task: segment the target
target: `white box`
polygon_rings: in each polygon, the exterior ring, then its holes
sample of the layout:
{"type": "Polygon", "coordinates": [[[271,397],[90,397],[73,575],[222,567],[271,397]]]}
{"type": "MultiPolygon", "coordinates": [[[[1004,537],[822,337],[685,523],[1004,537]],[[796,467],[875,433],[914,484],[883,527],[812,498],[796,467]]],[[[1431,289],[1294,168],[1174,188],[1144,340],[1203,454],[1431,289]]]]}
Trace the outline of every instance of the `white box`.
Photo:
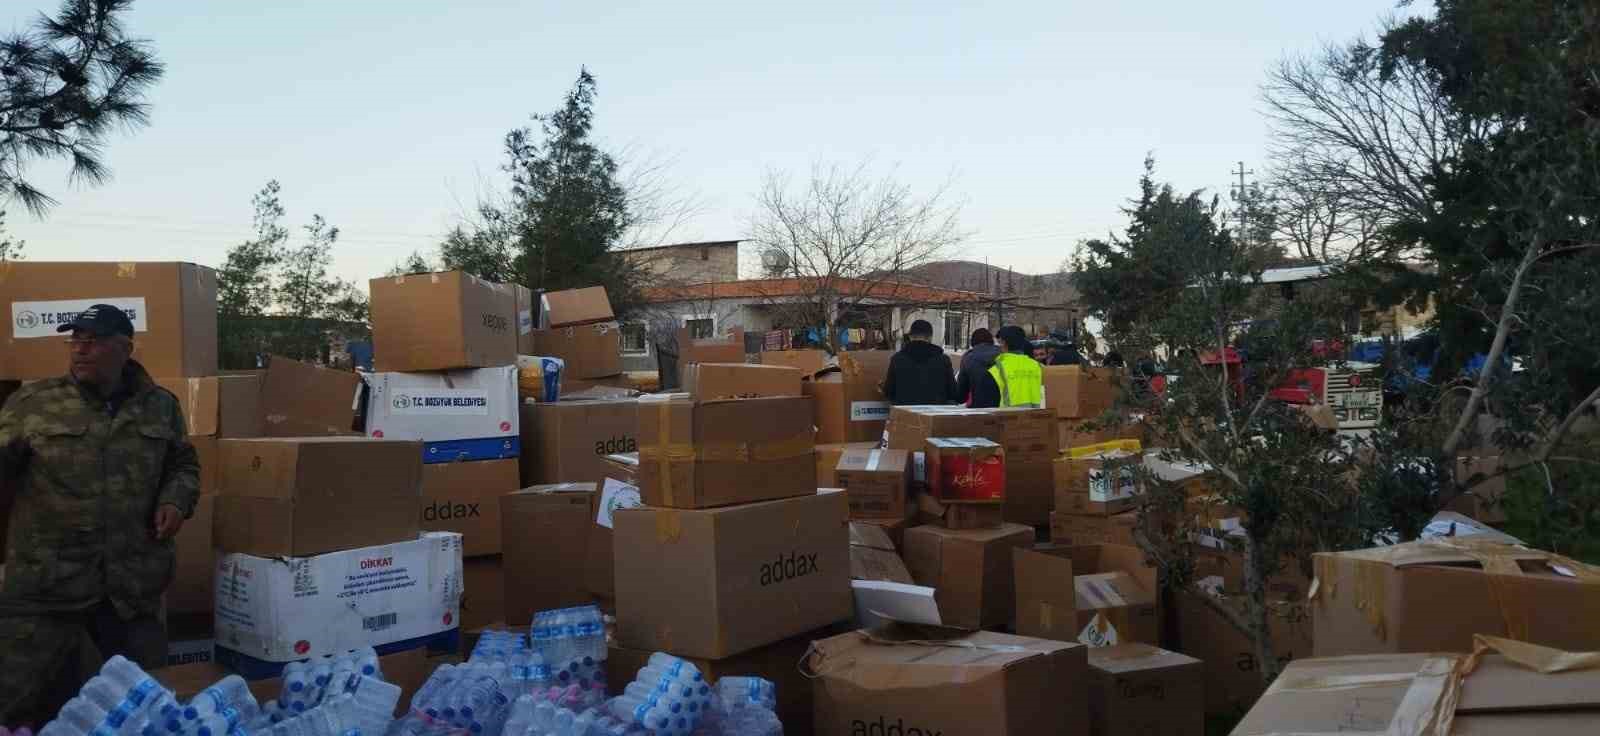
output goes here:
{"type": "Polygon", "coordinates": [[[518,368],[514,365],[499,367],[427,373],[379,372],[363,376],[369,388],[366,413],[366,431],[370,437],[423,441],[425,463],[515,458],[520,450],[518,419],[518,368]]]}
{"type": "Polygon", "coordinates": [[[282,663],[370,646],[400,649],[458,628],[463,587],[462,536],[452,532],[426,532],[414,541],[355,549],[301,558],[267,558],[235,553],[219,558],[215,604],[215,636],[218,659],[226,659],[242,673],[254,670],[268,671],[282,663]]]}

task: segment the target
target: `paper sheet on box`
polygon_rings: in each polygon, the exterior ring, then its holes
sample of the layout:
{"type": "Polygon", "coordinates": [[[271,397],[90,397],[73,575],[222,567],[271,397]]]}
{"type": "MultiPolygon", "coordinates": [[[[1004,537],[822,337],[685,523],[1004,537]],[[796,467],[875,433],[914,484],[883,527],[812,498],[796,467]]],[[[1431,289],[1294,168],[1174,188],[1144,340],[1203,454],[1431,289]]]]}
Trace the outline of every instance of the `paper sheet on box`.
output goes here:
{"type": "Polygon", "coordinates": [[[943,625],[934,596],[934,589],[929,587],[882,581],[853,580],[852,584],[857,616],[857,625],[864,628],[873,628],[894,621],[923,624],[943,625]]]}
{"type": "Polygon", "coordinates": [[[604,482],[596,520],[597,524],[609,529],[613,528],[613,515],[616,510],[636,507],[642,504],[639,488],[608,477],[604,482]]]}

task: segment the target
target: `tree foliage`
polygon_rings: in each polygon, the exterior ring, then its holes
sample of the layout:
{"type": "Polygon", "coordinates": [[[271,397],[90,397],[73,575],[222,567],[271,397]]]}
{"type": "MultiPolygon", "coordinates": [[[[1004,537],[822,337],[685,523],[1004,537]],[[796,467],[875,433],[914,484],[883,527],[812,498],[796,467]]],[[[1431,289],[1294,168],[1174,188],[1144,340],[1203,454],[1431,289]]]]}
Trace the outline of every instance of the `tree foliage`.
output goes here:
{"type": "Polygon", "coordinates": [[[138,127],[148,123],[148,109],[143,97],[165,71],[148,42],[128,36],[122,22],[132,0],[66,0],[55,16],[40,16],[29,29],[0,37],[0,200],[14,198],[36,215],[41,215],[57,202],[24,176],[29,164],[36,160],[66,160],[74,180],[94,184],[102,183],[110,174],[102,156],[106,137],[113,129],[138,127]]]}
{"type": "Polygon", "coordinates": [[[19,260],[23,257],[24,241],[14,239],[5,232],[5,218],[6,214],[4,210],[0,210],[0,261],[13,260],[19,260]]]}

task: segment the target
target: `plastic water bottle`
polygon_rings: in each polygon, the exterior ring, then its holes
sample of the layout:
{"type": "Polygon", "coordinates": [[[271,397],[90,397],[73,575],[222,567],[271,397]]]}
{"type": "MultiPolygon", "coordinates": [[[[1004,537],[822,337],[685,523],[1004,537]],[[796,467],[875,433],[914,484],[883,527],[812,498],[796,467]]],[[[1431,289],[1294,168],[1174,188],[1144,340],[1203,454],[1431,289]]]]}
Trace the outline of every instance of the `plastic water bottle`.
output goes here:
{"type": "Polygon", "coordinates": [[[199,692],[181,712],[184,722],[200,721],[215,716],[226,722],[230,726],[223,731],[231,730],[232,726],[253,721],[259,708],[245,681],[237,675],[230,675],[199,692]]]}
{"type": "Polygon", "coordinates": [[[393,719],[393,715],[401,695],[401,687],[369,676],[357,675],[353,691],[347,696],[353,699],[355,716],[361,731],[366,734],[381,734],[393,719]]]}
{"type": "Polygon", "coordinates": [[[763,678],[754,677],[729,676],[720,678],[717,683],[717,691],[722,703],[730,708],[736,705],[751,704],[770,710],[776,710],[776,689],[774,683],[763,678]]]}

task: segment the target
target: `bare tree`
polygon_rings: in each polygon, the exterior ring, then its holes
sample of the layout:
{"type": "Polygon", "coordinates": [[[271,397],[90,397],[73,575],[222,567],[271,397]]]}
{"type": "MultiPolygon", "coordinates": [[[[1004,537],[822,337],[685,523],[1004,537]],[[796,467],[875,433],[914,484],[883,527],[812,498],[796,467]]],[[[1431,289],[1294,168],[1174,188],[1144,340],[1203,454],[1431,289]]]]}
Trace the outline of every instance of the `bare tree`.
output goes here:
{"type": "Polygon", "coordinates": [[[801,297],[792,296],[795,289],[776,286],[764,298],[789,326],[826,326],[826,348],[837,353],[836,329],[843,314],[880,302],[885,295],[899,301],[895,288],[909,269],[937,259],[964,238],[958,226],[959,205],[949,202],[948,184],[923,197],[890,176],[873,177],[867,161],[850,168],[820,162],[813,164],[808,180],[797,188],[786,174],[769,171],[757,196],[757,210],[751,223],[751,241],[760,252],[776,254],[791,278],[797,280],[801,297]]]}

